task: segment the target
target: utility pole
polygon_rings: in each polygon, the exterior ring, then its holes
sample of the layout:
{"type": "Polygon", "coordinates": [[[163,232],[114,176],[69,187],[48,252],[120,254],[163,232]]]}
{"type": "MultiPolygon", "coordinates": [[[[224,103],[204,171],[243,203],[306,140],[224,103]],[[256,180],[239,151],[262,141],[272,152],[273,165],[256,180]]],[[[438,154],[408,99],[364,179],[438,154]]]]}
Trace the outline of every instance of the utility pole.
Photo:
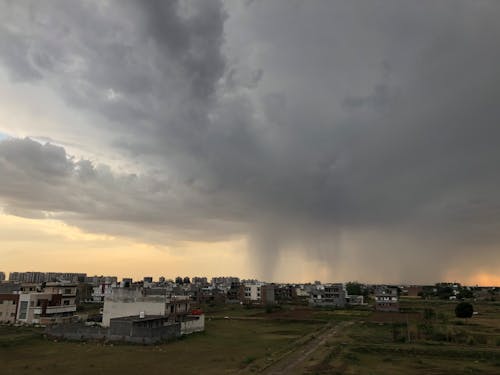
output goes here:
{"type": "Polygon", "coordinates": [[[407,330],[407,332],[408,343],[410,343],[411,340],[409,328],[409,324],[408,313],[406,313],[407,330]]]}

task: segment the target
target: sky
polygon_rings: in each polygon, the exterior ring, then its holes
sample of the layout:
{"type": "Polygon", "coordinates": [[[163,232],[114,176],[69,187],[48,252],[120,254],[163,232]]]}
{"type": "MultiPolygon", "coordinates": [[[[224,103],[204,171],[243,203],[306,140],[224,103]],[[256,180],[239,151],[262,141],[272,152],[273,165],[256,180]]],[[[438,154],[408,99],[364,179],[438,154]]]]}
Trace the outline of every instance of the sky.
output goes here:
{"type": "Polygon", "coordinates": [[[270,281],[356,281],[384,283],[428,283],[450,281],[484,285],[500,285],[500,53],[500,1],[427,0],[278,0],[62,1],[0,1],[0,265],[3,272],[35,270],[141,277],[148,275],[156,277],[233,275],[270,281]]]}

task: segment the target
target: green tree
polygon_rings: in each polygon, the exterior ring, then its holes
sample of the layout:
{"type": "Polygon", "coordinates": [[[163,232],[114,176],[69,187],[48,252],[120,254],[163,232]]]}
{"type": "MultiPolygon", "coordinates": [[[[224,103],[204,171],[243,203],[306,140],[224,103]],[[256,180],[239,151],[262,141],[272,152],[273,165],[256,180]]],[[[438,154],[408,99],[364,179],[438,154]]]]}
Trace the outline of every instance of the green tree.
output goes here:
{"type": "Polygon", "coordinates": [[[435,310],[431,308],[425,308],[424,311],[424,320],[429,321],[429,320],[433,320],[436,316],[435,310]]]}
{"type": "Polygon", "coordinates": [[[346,288],[348,295],[364,295],[363,285],[355,281],[356,282],[349,282],[346,284],[346,288]]]}
{"type": "Polygon", "coordinates": [[[455,313],[456,317],[461,318],[468,318],[472,317],[473,313],[473,305],[467,302],[460,302],[455,308],[455,313]]]}

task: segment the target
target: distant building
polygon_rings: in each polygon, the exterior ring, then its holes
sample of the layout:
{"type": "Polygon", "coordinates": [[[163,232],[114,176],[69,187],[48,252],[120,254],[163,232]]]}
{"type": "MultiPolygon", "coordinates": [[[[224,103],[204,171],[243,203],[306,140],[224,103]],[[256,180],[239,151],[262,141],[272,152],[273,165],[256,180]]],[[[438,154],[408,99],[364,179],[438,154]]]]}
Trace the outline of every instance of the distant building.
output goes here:
{"type": "Polygon", "coordinates": [[[103,316],[102,325],[108,327],[111,319],[119,317],[138,315],[142,313],[149,315],[167,316],[172,320],[176,320],[178,316],[190,314],[190,301],[188,296],[153,295],[146,295],[142,288],[113,288],[111,295],[105,297],[103,311],[103,316]]]}
{"type": "Polygon", "coordinates": [[[242,295],[243,297],[243,285],[239,282],[233,282],[227,292],[227,297],[226,302],[229,303],[239,303],[243,300],[242,295]]]}
{"type": "Polygon", "coordinates": [[[123,278],[120,284],[120,287],[123,288],[129,288],[131,287],[133,283],[133,279],[131,278],[123,278]]]}
{"type": "Polygon", "coordinates": [[[49,272],[33,272],[11,272],[9,275],[9,281],[24,283],[38,283],[49,282],[62,281],[74,283],[81,282],[85,281],[86,277],[86,273],[71,273],[49,272]]]}
{"type": "Polygon", "coordinates": [[[107,296],[111,295],[112,291],[112,289],[116,287],[116,283],[106,283],[104,282],[99,285],[93,287],[92,292],[92,302],[104,302],[106,296],[107,296]]]}
{"type": "Polygon", "coordinates": [[[196,277],[196,276],[192,278],[192,282],[193,284],[197,284],[203,286],[207,286],[208,284],[208,282],[207,277],[196,277]]]}
{"type": "Polygon", "coordinates": [[[276,303],[275,296],[275,285],[273,284],[266,284],[261,287],[261,303],[265,305],[273,305],[276,303]]]}
{"type": "Polygon", "coordinates": [[[364,296],[362,295],[349,295],[348,298],[348,304],[352,306],[363,305],[364,303],[364,296]]]}
{"type": "Polygon", "coordinates": [[[18,305],[19,298],[19,294],[0,294],[0,323],[15,323],[18,305]]]}
{"type": "Polygon", "coordinates": [[[47,283],[43,292],[21,292],[19,295],[19,305],[17,312],[16,320],[21,323],[30,324],[40,324],[44,325],[57,323],[70,322],[76,311],[76,284],[47,283]]]}
{"type": "Polygon", "coordinates": [[[421,286],[415,285],[411,285],[406,288],[406,294],[408,297],[412,297],[415,298],[421,296],[421,295],[423,291],[423,287],[421,286]]]}
{"type": "Polygon", "coordinates": [[[10,282],[3,281],[5,282],[0,282],[0,294],[9,294],[16,293],[20,290],[21,286],[19,283],[13,282],[8,281],[10,282]]]}
{"type": "Polygon", "coordinates": [[[342,308],[346,307],[347,299],[347,292],[344,284],[340,283],[324,284],[316,284],[316,283],[312,286],[312,290],[310,292],[310,304],[314,306],[326,306],[342,308]]]}
{"type": "Polygon", "coordinates": [[[4,272],[0,272],[0,282],[3,281],[5,281],[5,274],[4,272]]]}
{"type": "Polygon", "coordinates": [[[107,284],[118,284],[118,278],[115,276],[100,276],[94,275],[96,276],[85,277],[85,282],[94,286],[100,285],[104,283],[107,284]]]}
{"type": "Polygon", "coordinates": [[[399,301],[398,292],[397,288],[393,287],[388,287],[384,286],[382,287],[377,287],[375,290],[375,310],[379,311],[390,312],[399,312],[399,301]]]}
{"type": "MultiPolygon", "coordinates": [[[[284,285],[274,285],[274,289],[275,301],[278,303],[288,303],[297,302],[298,298],[297,291],[297,289],[295,285],[286,284],[284,285]]],[[[309,296],[309,294],[306,295],[309,296]]]]}
{"type": "Polygon", "coordinates": [[[240,281],[239,277],[235,277],[229,276],[231,277],[212,277],[211,282],[212,286],[220,288],[226,289],[230,287],[232,283],[239,283],[240,281]]]}
{"type": "Polygon", "coordinates": [[[261,289],[263,285],[262,283],[246,283],[244,284],[243,285],[243,301],[246,303],[261,303],[262,299],[261,289]]]}
{"type": "Polygon", "coordinates": [[[77,294],[76,303],[77,305],[84,302],[88,302],[92,301],[93,286],[89,283],[83,282],[85,283],[78,283],[77,286],[77,294]]]}
{"type": "Polygon", "coordinates": [[[41,283],[45,281],[45,273],[39,272],[11,272],[9,275],[9,281],[11,281],[23,283],[41,283]]]}

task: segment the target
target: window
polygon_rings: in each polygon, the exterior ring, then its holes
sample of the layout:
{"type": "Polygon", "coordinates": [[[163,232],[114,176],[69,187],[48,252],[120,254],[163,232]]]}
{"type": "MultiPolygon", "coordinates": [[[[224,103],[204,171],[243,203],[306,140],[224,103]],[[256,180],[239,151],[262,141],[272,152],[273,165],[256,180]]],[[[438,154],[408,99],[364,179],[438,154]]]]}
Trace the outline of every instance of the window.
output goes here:
{"type": "Polygon", "coordinates": [[[20,304],[19,319],[26,319],[28,305],[28,301],[21,301],[20,304]]]}
{"type": "Polygon", "coordinates": [[[63,303],[65,306],[69,305],[70,303],[69,302],[71,301],[67,300],[64,300],[63,303]]]}
{"type": "Polygon", "coordinates": [[[4,313],[0,311],[0,316],[4,315],[2,314],[4,313]]]}

